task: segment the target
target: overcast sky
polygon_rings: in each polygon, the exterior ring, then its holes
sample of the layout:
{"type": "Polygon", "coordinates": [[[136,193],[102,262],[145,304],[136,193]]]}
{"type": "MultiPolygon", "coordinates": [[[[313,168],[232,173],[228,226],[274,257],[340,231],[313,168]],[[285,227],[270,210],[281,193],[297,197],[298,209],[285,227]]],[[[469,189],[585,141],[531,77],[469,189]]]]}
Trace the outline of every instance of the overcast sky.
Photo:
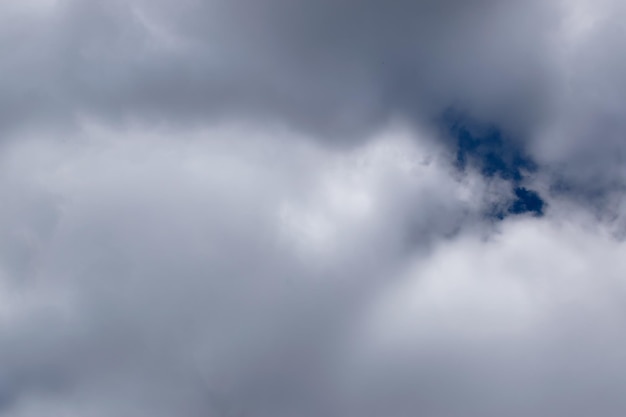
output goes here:
{"type": "Polygon", "coordinates": [[[626,5],[617,0],[7,0],[0,3],[0,355],[0,417],[621,417],[626,415],[626,83],[626,5]]]}

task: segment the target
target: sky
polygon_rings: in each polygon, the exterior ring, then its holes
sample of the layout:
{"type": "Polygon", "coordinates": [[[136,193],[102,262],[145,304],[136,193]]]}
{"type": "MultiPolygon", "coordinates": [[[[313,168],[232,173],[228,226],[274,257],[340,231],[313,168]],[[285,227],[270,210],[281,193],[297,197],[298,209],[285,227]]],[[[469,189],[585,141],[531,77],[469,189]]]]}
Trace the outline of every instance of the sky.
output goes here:
{"type": "Polygon", "coordinates": [[[0,389],[0,417],[620,417],[626,415],[626,106],[625,5],[619,0],[7,0],[0,3],[0,389]]]}

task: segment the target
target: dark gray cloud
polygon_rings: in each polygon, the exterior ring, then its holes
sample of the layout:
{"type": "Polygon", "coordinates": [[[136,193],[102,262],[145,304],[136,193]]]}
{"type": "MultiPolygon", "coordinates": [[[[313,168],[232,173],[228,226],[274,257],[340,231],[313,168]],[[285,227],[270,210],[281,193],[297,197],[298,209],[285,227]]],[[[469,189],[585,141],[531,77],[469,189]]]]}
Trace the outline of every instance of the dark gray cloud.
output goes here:
{"type": "Polygon", "coordinates": [[[504,133],[505,145],[523,152],[542,167],[554,190],[569,190],[567,198],[596,201],[595,206],[609,207],[601,202],[621,189],[622,122],[620,53],[622,8],[616,1],[562,3],[557,1],[499,2],[488,0],[460,1],[293,1],[275,0],[199,1],[63,1],[29,0],[25,6],[3,6],[7,11],[1,37],[10,52],[3,60],[2,101],[2,124],[5,128],[68,127],[84,117],[93,117],[119,124],[137,123],[188,126],[222,119],[253,120],[303,129],[329,144],[357,143],[391,119],[399,117],[419,125],[441,128],[442,116],[452,108],[479,124],[493,126],[504,133]]]}
{"type": "Polygon", "coordinates": [[[5,30],[7,42],[20,42],[23,46],[15,56],[9,56],[10,70],[4,89],[16,90],[23,106],[11,104],[15,117],[44,116],[55,109],[61,113],[92,112],[105,117],[140,117],[150,115],[176,122],[179,118],[214,116],[225,111],[262,113],[311,129],[336,129],[354,134],[397,112],[417,121],[435,116],[449,105],[459,105],[483,119],[506,123],[521,130],[540,117],[549,100],[543,87],[550,80],[549,45],[545,40],[555,30],[556,15],[550,2],[529,2],[522,7],[490,1],[462,2],[337,2],[283,1],[146,2],[137,0],[128,2],[72,1],[56,2],[44,12],[18,15],[5,30]],[[24,94],[24,87],[30,87],[31,94],[24,94]]]}
{"type": "Polygon", "coordinates": [[[404,415],[606,417],[624,416],[623,268],[624,205],[622,41],[624,8],[616,2],[499,1],[211,0],[26,0],[0,6],[0,40],[6,52],[0,61],[0,192],[0,415],[10,417],[60,416],[391,417],[404,415]]]}

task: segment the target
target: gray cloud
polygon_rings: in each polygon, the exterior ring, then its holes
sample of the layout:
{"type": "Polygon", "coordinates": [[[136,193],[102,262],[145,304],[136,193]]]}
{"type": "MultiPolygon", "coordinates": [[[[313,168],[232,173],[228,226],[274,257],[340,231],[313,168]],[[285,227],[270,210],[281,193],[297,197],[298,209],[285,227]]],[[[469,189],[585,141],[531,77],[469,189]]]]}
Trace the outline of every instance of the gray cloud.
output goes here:
{"type": "Polygon", "coordinates": [[[60,2],[39,14],[19,16],[18,24],[9,25],[5,38],[24,44],[22,52],[9,59],[15,72],[3,88],[17,89],[24,105],[11,107],[25,118],[40,106],[43,118],[48,111],[91,112],[108,117],[131,117],[151,115],[174,121],[180,118],[213,116],[224,111],[264,113],[308,128],[358,131],[396,112],[418,119],[432,117],[447,106],[457,104],[483,118],[504,122],[516,115],[508,124],[519,129],[542,115],[544,83],[549,80],[549,45],[544,41],[555,29],[553,6],[548,2],[529,2],[522,7],[488,1],[463,2],[341,2],[275,1],[253,2],[141,1],[123,2],[60,2]],[[24,85],[31,88],[30,98],[21,91],[24,85]],[[526,30],[532,22],[533,32],[526,30]]]}
{"type": "Polygon", "coordinates": [[[3,262],[7,303],[0,359],[4,365],[3,413],[7,415],[33,415],[29,408],[41,401],[53,410],[56,403],[69,415],[230,415],[239,411],[261,415],[337,412],[330,399],[336,390],[329,371],[353,319],[399,265],[409,248],[422,248],[440,233],[453,229],[468,217],[460,207],[476,204],[462,196],[461,186],[438,167],[424,164],[407,141],[386,136],[356,155],[333,155],[295,138],[285,142],[284,133],[274,138],[243,130],[212,131],[174,142],[157,134],[126,134],[89,128],[83,134],[90,144],[26,141],[13,145],[7,157],[5,185],[22,207],[3,216],[14,228],[13,236],[4,241],[5,247],[25,254],[3,262]],[[402,196],[406,193],[420,201],[421,221],[410,214],[402,196]],[[30,195],[42,195],[45,189],[52,198],[35,200],[30,195]],[[392,214],[397,218],[393,225],[381,219],[392,214]],[[409,180],[414,174],[424,177],[416,184],[409,180]]]}
{"type": "Polygon", "coordinates": [[[6,253],[19,251],[25,255],[3,259],[0,358],[2,369],[2,416],[36,416],[43,412],[73,416],[191,416],[360,415],[383,416],[435,412],[451,415],[521,415],[522,411],[553,415],[583,415],[584,410],[603,410],[608,417],[624,411],[619,388],[623,340],[620,335],[622,244],[593,229],[581,229],[584,219],[556,206],[557,217],[509,221],[486,242],[479,217],[495,183],[473,174],[457,180],[437,148],[418,147],[411,131],[392,129],[370,140],[368,146],[339,154],[285,131],[266,132],[228,127],[181,134],[176,142],[161,131],[122,131],[87,125],[78,134],[85,142],[36,139],[19,141],[6,150],[2,187],[20,209],[3,212],[3,220],[14,229],[2,242],[6,253]],[[450,243],[442,236],[456,236],[450,243]]]}
{"type": "Polygon", "coordinates": [[[5,47],[0,84],[0,191],[0,416],[42,416],[371,416],[623,416],[623,268],[623,180],[621,20],[624,10],[617,2],[376,1],[194,0],[121,1],[29,0],[0,6],[0,41],[5,47]]]}
{"type": "Polygon", "coordinates": [[[2,6],[7,10],[2,38],[10,52],[3,61],[2,102],[4,128],[64,128],[87,116],[119,124],[201,125],[222,119],[284,124],[307,131],[326,143],[338,145],[358,143],[390,119],[400,117],[418,125],[441,128],[441,115],[451,108],[473,121],[502,129],[512,147],[522,149],[545,169],[546,179],[554,188],[582,201],[592,199],[605,210],[611,205],[600,203],[621,188],[622,125],[620,51],[623,8],[615,1],[565,3],[550,1],[512,2],[356,1],[198,1],[30,1],[23,6],[2,6]]]}

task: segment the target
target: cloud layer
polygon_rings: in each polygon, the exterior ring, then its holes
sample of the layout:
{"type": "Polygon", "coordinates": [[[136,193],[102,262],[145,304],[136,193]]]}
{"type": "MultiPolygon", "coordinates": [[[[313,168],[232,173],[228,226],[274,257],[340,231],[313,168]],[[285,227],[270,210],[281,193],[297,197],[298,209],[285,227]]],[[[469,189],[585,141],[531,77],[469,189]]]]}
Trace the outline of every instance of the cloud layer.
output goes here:
{"type": "Polygon", "coordinates": [[[0,416],[135,417],[311,417],[494,416],[617,417],[626,412],[623,394],[626,371],[624,328],[624,147],[622,50],[624,6],[615,1],[459,1],[113,0],[30,0],[0,4],[0,39],[7,52],[0,61],[0,133],[0,416]]]}

